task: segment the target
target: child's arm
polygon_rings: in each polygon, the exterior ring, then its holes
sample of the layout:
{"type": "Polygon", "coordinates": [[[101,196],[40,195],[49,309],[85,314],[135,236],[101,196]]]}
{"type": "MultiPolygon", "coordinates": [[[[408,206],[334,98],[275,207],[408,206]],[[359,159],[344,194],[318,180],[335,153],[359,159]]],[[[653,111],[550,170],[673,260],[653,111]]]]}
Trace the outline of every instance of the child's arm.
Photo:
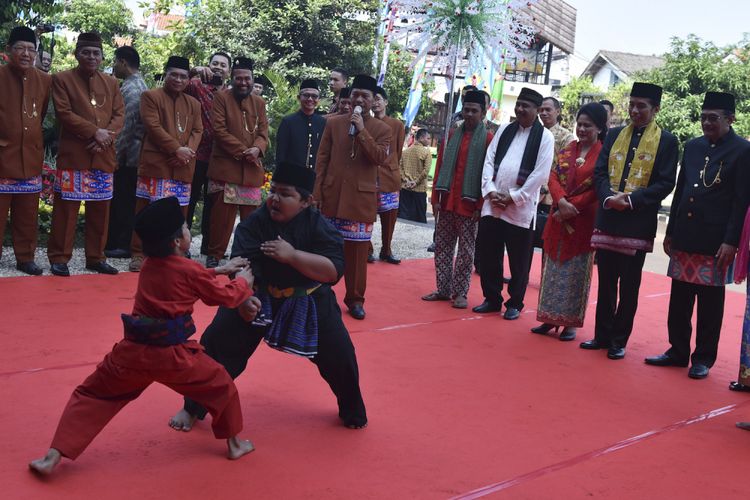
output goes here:
{"type": "Polygon", "coordinates": [[[248,265],[237,274],[236,278],[225,284],[219,281],[214,271],[207,269],[200,269],[190,280],[194,288],[196,295],[205,303],[210,306],[218,305],[232,308],[236,308],[251,296],[253,295],[252,288],[254,278],[248,265]]]}
{"type": "Polygon", "coordinates": [[[331,260],[324,256],[298,250],[279,236],[277,240],[272,240],[264,242],[260,245],[261,250],[265,255],[278,261],[289,265],[305,276],[313,280],[323,283],[330,283],[338,280],[338,273],[336,268],[331,260]]]}
{"type": "Polygon", "coordinates": [[[228,261],[225,265],[214,268],[214,272],[218,275],[222,274],[225,275],[229,275],[234,274],[240,271],[245,267],[249,265],[249,261],[243,257],[234,257],[228,261]]]}

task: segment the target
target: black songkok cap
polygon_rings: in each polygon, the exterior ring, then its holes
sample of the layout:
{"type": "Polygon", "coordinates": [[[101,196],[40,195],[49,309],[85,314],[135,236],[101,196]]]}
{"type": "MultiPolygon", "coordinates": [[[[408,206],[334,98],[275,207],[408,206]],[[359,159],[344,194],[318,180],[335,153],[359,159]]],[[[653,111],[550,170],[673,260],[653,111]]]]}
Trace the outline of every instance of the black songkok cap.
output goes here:
{"type": "Polygon", "coordinates": [[[319,90],[319,88],[318,81],[314,79],[304,79],[300,84],[300,90],[305,89],[312,89],[319,90]]]}
{"type": "Polygon", "coordinates": [[[630,96],[633,97],[648,98],[652,100],[655,105],[660,105],[663,88],[655,84],[640,82],[634,82],[631,91],[630,96]]]}
{"type": "Polygon", "coordinates": [[[732,114],[736,111],[735,102],[735,96],[729,93],[721,92],[706,92],[703,104],[701,109],[720,109],[732,114]]]}
{"type": "Polygon", "coordinates": [[[377,91],[377,83],[376,79],[368,75],[361,74],[355,76],[351,88],[353,89],[370,90],[374,95],[377,91]]]}
{"type": "Polygon", "coordinates": [[[480,91],[472,90],[474,91],[468,91],[464,96],[462,100],[463,103],[475,103],[480,105],[483,111],[486,107],[486,100],[484,92],[480,91]]]}
{"type": "Polygon", "coordinates": [[[134,229],[143,242],[155,243],[172,237],[180,228],[184,224],[185,220],[177,198],[175,197],[168,197],[156,201],[148,205],[137,214],[135,220],[134,229]]]}
{"type": "Polygon", "coordinates": [[[19,26],[12,29],[9,38],[8,43],[9,47],[18,41],[32,42],[36,47],[37,40],[34,31],[27,27],[23,26],[19,26]]]}
{"type": "Polygon", "coordinates": [[[345,99],[350,97],[351,92],[351,88],[349,87],[345,87],[340,90],[339,95],[339,99],[345,99]]]}
{"type": "Polygon", "coordinates": [[[86,32],[79,34],[76,44],[76,49],[83,47],[97,47],[102,50],[102,41],[101,37],[98,33],[94,32],[86,32]]]}
{"type": "Polygon", "coordinates": [[[262,85],[265,87],[273,86],[272,85],[269,79],[263,75],[258,75],[254,77],[254,83],[256,83],[262,85]]]}
{"type": "Polygon", "coordinates": [[[272,178],[272,182],[275,182],[290,185],[312,193],[314,189],[316,175],[314,170],[300,165],[283,161],[277,165],[272,178]]]}
{"type": "Polygon", "coordinates": [[[542,105],[543,100],[543,96],[538,92],[532,89],[524,86],[521,90],[517,99],[526,101],[530,102],[534,104],[538,107],[542,105]]]}
{"type": "Polygon", "coordinates": [[[377,95],[381,95],[386,101],[388,99],[386,91],[383,87],[379,86],[377,86],[375,94],[377,95]]]}
{"type": "Polygon", "coordinates": [[[183,57],[177,56],[170,56],[165,66],[165,69],[172,68],[181,69],[186,71],[190,71],[190,64],[188,59],[183,57]]]}
{"type": "Polygon", "coordinates": [[[232,69],[241,69],[253,71],[254,67],[254,63],[252,59],[244,57],[236,57],[233,62],[232,69]]]}

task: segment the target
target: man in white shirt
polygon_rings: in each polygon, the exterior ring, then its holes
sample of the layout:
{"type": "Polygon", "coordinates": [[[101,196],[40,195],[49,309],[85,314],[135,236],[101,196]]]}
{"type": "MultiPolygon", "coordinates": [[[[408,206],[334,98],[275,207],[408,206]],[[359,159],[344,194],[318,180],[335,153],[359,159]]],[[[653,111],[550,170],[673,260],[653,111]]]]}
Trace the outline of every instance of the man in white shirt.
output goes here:
{"type": "Polygon", "coordinates": [[[523,301],[528,282],[536,212],[541,186],[547,182],[554,155],[554,136],[538,121],[538,109],[544,97],[532,89],[522,88],[515,106],[516,121],[502,126],[488,147],[484,164],[482,180],[482,192],[485,202],[482,208],[477,240],[479,255],[481,285],[485,299],[482,304],[473,308],[473,312],[482,313],[499,312],[502,306],[503,270],[504,248],[507,248],[511,278],[508,288],[509,298],[505,303],[506,309],[503,317],[508,320],[517,320],[524,305],[523,301]]]}

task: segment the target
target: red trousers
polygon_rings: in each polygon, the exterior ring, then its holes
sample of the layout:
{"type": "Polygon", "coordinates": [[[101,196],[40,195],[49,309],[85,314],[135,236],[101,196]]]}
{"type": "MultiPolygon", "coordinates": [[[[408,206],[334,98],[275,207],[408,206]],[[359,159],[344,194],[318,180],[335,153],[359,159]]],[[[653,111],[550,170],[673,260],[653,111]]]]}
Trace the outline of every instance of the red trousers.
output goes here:
{"type": "MultiPolygon", "coordinates": [[[[27,193],[23,194],[0,194],[0,239],[4,234],[9,210],[10,212],[12,239],[14,251],[17,263],[33,262],[37,244],[38,228],[38,206],[40,193],[27,193]]],[[[0,247],[0,256],[2,249],[0,247]]]]}
{"type": "Polygon", "coordinates": [[[212,256],[219,260],[223,258],[233,231],[237,212],[239,210],[241,222],[247,217],[258,207],[250,205],[241,205],[229,204],[224,202],[224,192],[220,191],[210,195],[212,199],[210,218],[210,230],[209,243],[207,255],[212,256]]]}
{"type": "MultiPolygon", "coordinates": [[[[142,242],[140,238],[135,231],[133,231],[131,241],[131,256],[143,256],[142,242]]],[[[136,215],[143,209],[151,203],[147,198],[136,198],[135,211],[136,215]]],[[[180,207],[184,216],[187,217],[188,205],[180,207]]]]}
{"type": "Polygon", "coordinates": [[[123,340],[117,344],[84,382],[75,389],[64,410],[51,445],[64,456],[73,459],[77,458],[105,426],[126,404],[135,399],[153,382],[158,382],[185,396],[200,402],[212,416],[212,427],[216,439],[226,439],[237,435],[242,429],[242,416],[237,389],[224,367],[208,356],[197,342],[191,341],[176,346],[150,346],[123,340]]]}

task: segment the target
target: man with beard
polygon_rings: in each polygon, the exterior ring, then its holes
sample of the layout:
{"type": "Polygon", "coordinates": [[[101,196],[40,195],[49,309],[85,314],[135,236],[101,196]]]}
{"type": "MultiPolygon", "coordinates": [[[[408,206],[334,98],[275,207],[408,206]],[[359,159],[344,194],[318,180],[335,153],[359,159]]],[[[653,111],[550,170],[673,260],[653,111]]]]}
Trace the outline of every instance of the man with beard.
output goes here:
{"type": "Polygon", "coordinates": [[[210,235],[206,268],[217,268],[227,248],[238,210],[240,214],[240,220],[244,220],[262,203],[261,188],[265,181],[265,173],[261,160],[268,145],[268,123],[265,110],[265,101],[253,93],[253,60],[239,56],[234,62],[231,73],[233,88],[216,93],[213,106],[213,116],[214,144],[208,170],[209,184],[208,190],[212,205],[210,227],[210,235]]]}
{"type": "Polygon", "coordinates": [[[57,118],[61,128],[58,151],[51,234],[48,243],[48,254],[52,275],[69,276],[68,262],[72,256],[73,244],[80,203],[85,200],[85,242],[86,268],[103,274],[117,274],[118,270],[106,263],[104,252],[108,229],[110,201],[113,195],[113,173],[116,167],[114,141],[124,123],[124,104],[117,80],[99,71],[103,56],[101,37],[95,33],[81,33],[77,40],[75,51],[78,67],[53,75],[53,96],[57,118]]]}
{"type": "MultiPolygon", "coordinates": [[[[144,92],[141,97],[140,115],[146,132],[138,170],[135,210],[137,214],[150,203],[159,199],[175,196],[183,210],[183,215],[187,213],[191,192],[191,182],[195,165],[196,151],[203,132],[200,104],[192,97],[183,93],[189,81],[189,61],[185,58],[177,56],[170,56],[165,66],[164,87],[144,92]]],[[[131,248],[132,258],[128,269],[133,272],[140,271],[143,261],[142,242],[135,232],[132,237],[131,248]]]]}
{"type": "Polygon", "coordinates": [[[196,152],[195,170],[193,176],[190,201],[188,207],[187,218],[188,228],[192,227],[196,205],[199,199],[203,198],[203,210],[201,218],[201,254],[207,254],[210,240],[210,221],[211,199],[208,195],[208,181],[207,172],[213,144],[212,109],[214,96],[220,91],[226,88],[225,82],[229,76],[231,65],[231,58],[225,52],[217,52],[211,55],[208,67],[194,67],[191,72],[191,79],[185,90],[186,94],[195,98],[200,104],[203,129],[203,135],[196,152]]]}
{"type": "Polygon", "coordinates": [[[276,164],[287,162],[305,166],[314,169],[319,145],[326,123],[326,119],[315,112],[319,102],[320,94],[317,81],[312,79],[306,79],[301,82],[298,98],[300,109],[296,112],[284,117],[279,125],[276,138],[276,164]]]}
{"type": "Polygon", "coordinates": [[[0,237],[4,234],[9,210],[12,222],[12,237],[17,269],[29,275],[41,275],[43,270],[34,262],[38,229],[38,206],[42,183],[43,146],[42,127],[50,94],[51,77],[34,68],[37,41],[33,31],[25,27],[16,27],[11,32],[6,48],[10,57],[8,65],[0,66],[0,86],[5,96],[0,102],[0,120],[4,124],[0,129],[0,206],[0,237]]]}

